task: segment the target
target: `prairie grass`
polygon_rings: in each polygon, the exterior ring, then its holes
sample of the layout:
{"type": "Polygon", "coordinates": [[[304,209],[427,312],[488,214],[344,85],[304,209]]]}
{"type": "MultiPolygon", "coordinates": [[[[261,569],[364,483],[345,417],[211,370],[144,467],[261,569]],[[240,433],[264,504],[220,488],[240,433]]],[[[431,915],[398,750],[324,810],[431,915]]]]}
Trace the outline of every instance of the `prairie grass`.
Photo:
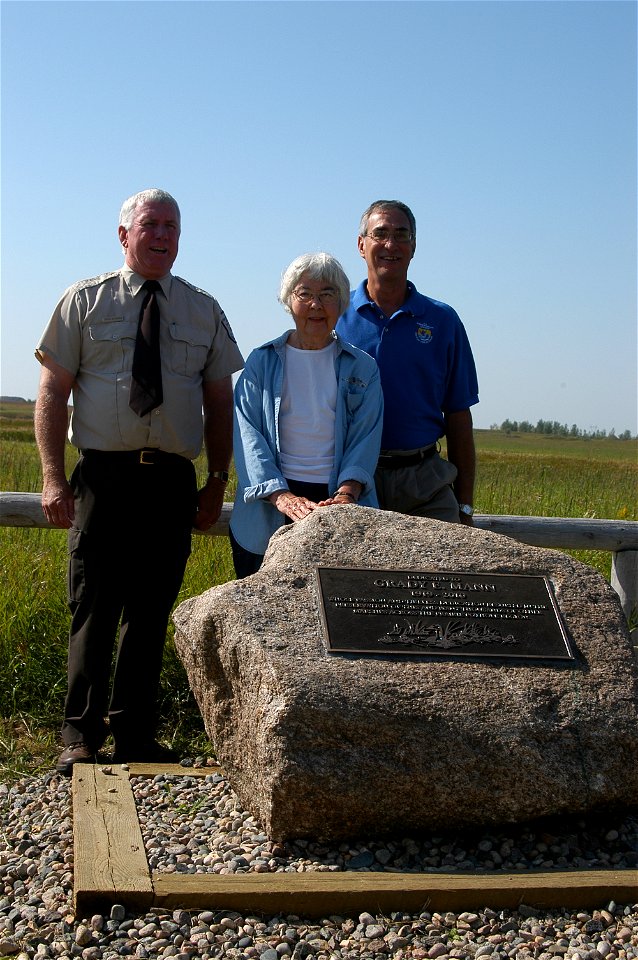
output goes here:
{"type": "MultiPolygon", "coordinates": [[[[531,453],[486,452],[479,447],[475,501],[477,512],[486,514],[632,520],[638,519],[638,470],[635,463],[625,460],[582,459],[578,457],[561,455],[557,452],[553,456],[531,453]]],[[[566,551],[581,561],[595,568],[609,580],[611,572],[611,554],[604,551],[566,551]]]]}
{"type": "MultiPolygon", "coordinates": [[[[65,695],[68,616],[66,601],[66,535],[64,531],[0,527],[0,779],[10,780],[27,772],[35,774],[50,767],[59,749],[57,734],[65,695]]],[[[547,438],[537,435],[507,436],[495,431],[477,431],[478,470],[475,503],[479,513],[539,516],[584,517],[638,520],[638,444],[637,440],[547,438]]],[[[166,643],[160,696],[161,738],[186,755],[211,755],[212,750],[173,643],[171,624],[166,643]]],[[[42,478],[33,436],[32,405],[4,404],[0,408],[0,489],[7,491],[40,492],[42,478]]],[[[178,602],[234,577],[229,544],[226,538],[196,536],[178,602]]],[[[609,578],[611,555],[601,551],[581,551],[573,554],[609,578]]],[[[69,444],[66,455],[69,473],[77,457],[69,444]]],[[[206,468],[202,457],[195,463],[201,481],[206,468]]],[[[233,500],[235,479],[231,476],[226,499],[233,500]]]]}
{"type": "Polygon", "coordinates": [[[476,447],[483,453],[501,453],[537,456],[580,459],[589,462],[596,460],[605,461],[622,461],[636,465],[638,457],[638,439],[620,440],[614,437],[595,439],[564,437],[530,433],[506,433],[496,430],[475,430],[476,447]]]}

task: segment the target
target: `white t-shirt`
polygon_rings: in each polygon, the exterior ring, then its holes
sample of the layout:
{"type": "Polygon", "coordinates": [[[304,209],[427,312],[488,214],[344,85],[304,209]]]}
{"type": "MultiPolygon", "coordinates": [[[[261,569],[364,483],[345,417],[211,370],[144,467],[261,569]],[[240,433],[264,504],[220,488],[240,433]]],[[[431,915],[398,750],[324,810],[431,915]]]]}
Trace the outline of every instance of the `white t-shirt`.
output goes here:
{"type": "Polygon", "coordinates": [[[320,350],[302,350],[286,344],[284,372],[279,421],[281,459],[283,476],[290,479],[314,483],[327,483],[334,464],[334,439],[337,384],[334,366],[337,346],[334,342],[320,350]]]}

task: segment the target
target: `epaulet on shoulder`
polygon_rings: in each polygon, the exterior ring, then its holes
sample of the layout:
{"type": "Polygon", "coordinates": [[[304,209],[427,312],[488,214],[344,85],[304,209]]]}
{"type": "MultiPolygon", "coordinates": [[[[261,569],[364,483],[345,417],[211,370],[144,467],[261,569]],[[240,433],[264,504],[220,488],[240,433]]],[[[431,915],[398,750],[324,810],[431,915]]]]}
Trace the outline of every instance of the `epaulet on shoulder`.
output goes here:
{"type": "Polygon", "coordinates": [[[94,286],[97,286],[119,275],[120,271],[116,270],[91,278],[79,281],[73,284],[70,289],[73,290],[79,290],[94,286]]]}
{"type": "Polygon", "coordinates": [[[174,275],[174,279],[182,283],[192,290],[209,298],[210,299],[215,299],[212,295],[205,290],[196,286],[183,278],[174,275]]]}

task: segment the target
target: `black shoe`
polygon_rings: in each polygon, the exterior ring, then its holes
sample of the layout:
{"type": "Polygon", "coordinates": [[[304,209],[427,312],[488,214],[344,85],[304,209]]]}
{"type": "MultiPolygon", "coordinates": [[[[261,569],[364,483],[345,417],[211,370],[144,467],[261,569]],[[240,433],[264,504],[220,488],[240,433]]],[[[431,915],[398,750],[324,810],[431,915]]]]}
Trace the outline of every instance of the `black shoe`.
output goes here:
{"type": "Polygon", "coordinates": [[[96,753],[83,741],[75,741],[66,746],[64,750],[61,754],[56,765],[56,771],[66,776],[71,776],[74,763],[96,763],[96,753]]]}
{"type": "Polygon", "coordinates": [[[114,763],[142,762],[149,763],[177,763],[180,759],[179,753],[155,741],[124,745],[116,745],[111,760],[114,763]]]}

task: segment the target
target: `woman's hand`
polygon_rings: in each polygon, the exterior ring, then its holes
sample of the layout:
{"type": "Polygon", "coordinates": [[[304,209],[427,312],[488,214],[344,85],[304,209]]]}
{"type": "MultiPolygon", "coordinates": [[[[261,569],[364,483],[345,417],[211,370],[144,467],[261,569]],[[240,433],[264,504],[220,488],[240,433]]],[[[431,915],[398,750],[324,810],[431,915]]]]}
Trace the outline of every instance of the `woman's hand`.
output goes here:
{"type": "Polygon", "coordinates": [[[268,499],[283,514],[295,522],[303,519],[316,509],[318,504],[304,497],[296,496],[289,491],[281,490],[271,495],[268,499]]]}
{"type": "Polygon", "coordinates": [[[323,506],[340,505],[356,504],[363,489],[362,484],[356,481],[345,481],[332,496],[319,502],[318,506],[323,507],[323,506]]]}

